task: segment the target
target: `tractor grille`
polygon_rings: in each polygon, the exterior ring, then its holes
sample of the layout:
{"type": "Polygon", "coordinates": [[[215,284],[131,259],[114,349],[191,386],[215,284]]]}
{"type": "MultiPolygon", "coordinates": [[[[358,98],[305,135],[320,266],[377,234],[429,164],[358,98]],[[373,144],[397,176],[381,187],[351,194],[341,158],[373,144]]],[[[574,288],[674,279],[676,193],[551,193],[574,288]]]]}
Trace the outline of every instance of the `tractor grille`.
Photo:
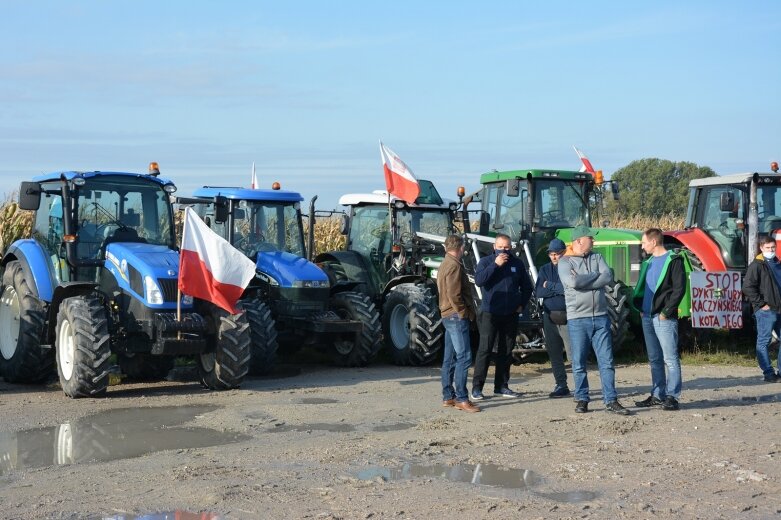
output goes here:
{"type": "Polygon", "coordinates": [[[326,310],[329,296],[329,290],[324,288],[279,288],[277,293],[272,293],[271,304],[277,316],[302,317],[306,317],[312,314],[326,310]]]}
{"type": "Polygon", "coordinates": [[[157,279],[158,283],[162,291],[165,302],[177,302],[178,286],[178,279],[157,279]]]}

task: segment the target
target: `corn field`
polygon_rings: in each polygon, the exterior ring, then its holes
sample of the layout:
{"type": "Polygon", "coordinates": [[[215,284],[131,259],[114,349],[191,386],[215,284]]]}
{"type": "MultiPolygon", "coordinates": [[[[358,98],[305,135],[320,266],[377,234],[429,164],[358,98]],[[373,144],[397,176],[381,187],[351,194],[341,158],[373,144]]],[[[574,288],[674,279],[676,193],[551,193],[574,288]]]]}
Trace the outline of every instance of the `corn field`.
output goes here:
{"type": "MultiPolygon", "coordinates": [[[[12,200],[6,200],[0,207],[0,249],[4,253],[8,246],[17,239],[31,237],[33,212],[19,210],[16,202],[12,200]]],[[[609,223],[610,227],[629,229],[644,230],[650,227],[658,227],[664,230],[682,229],[684,224],[682,216],[672,213],[658,218],[652,218],[636,215],[628,216],[618,215],[613,217],[609,223]]],[[[340,233],[341,218],[319,218],[315,225],[315,250],[314,254],[343,249],[345,244],[345,237],[340,233]]],[[[181,232],[181,212],[176,212],[177,238],[181,232]]],[[[306,234],[309,228],[305,225],[304,230],[306,234]]]]}

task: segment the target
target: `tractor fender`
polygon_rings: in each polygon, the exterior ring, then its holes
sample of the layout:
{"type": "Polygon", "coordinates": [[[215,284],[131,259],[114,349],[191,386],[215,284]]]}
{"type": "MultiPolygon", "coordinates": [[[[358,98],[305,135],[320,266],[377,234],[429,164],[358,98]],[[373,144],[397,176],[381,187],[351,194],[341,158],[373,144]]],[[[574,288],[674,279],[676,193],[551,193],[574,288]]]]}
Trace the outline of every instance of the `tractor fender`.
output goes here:
{"type": "Polygon", "coordinates": [[[699,258],[705,271],[726,271],[727,269],[718,246],[715,241],[708,236],[703,230],[696,228],[691,228],[680,231],[670,231],[663,233],[667,239],[672,239],[691,251],[699,258]]]}
{"type": "Polygon", "coordinates": [[[331,283],[332,287],[338,285],[338,289],[334,292],[341,292],[341,289],[346,289],[348,284],[352,285],[349,290],[355,290],[373,297],[376,291],[372,282],[370,273],[372,268],[359,253],[352,251],[333,251],[335,252],[321,253],[315,257],[314,262],[324,270],[328,276],[331,283]],[[337,266],[341,272],[334,272],[335,270],[322,264],[329,264],[337,266]]]}
{"type": "Polygon", "coordinates": [[[50,261],[49,255],[37,241],[30,239],[23,239],[16,241],[10,245],[0,264],[4,267],[11,261],[15,260],[19,261],[32,290],[38,299],[51,303],[54,292],[54,288],[57,284],[50,261]]]}
{"type": "Polygon", "coordinates": [[[46,328],[44,335],[44,342],[50,345],[54,345],[57,321],[57,315],[62,301],[70,297],[91,294],[98,291],[98,285],[92,282],[66,282],[57,286],[54,291],[47,313],[46,328]]]}
{"type": "MultiPolygon", "coordinates": [[[[404,284],[417,284],[421,283],[429,286],[430,281],[426,278],[420,276],[414,275],[404,275],[395,278],[391,280],[387,283],[383,289],[383,297],[387,296],[387,294],[399,285],[404,284]]],[[[436,288],[434,288],[435,294],[436,292],[436,288]]]]}

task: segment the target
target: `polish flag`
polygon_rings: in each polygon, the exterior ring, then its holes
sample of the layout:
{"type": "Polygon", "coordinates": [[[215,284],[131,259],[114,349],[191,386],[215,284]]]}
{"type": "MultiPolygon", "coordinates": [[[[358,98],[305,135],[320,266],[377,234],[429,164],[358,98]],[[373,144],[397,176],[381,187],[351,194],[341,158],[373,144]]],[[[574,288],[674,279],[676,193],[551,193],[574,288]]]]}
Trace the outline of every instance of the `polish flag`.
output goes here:
{"type": "Polygon", "coordinates": [[[583,165],[579,171],[588,173],[595,174],[595,170],[589,160],[583,152],[574,146],[573,147],[574,149],[583,164],[583,165]]]}
{"type": "Polygon", "coordinates": [[[420,193],[420,187],[416,178],[412,172],[407,166],[395,153],[380,142],[380,149],[387,189],[388,193],[393,195],[409,203],[413,203],[418,197],[420,193]]]}
{"type": "Polygon", "coordinates": [[[236,303],[255,274],[255,264],[228,242],[211,230],[189,206],[185,211],[185,216],[180,256],[178,286],[182,293],[204,300],[209,301],[233,314],[237,313],[236,303]]]}
{"type": "Polygon", "coordinates": [[[250,188],[253,189],[257,189],[258,185],[255,166],[255,162],[253,161],[252,165],[251,178],[251,184],[250,188]]]}

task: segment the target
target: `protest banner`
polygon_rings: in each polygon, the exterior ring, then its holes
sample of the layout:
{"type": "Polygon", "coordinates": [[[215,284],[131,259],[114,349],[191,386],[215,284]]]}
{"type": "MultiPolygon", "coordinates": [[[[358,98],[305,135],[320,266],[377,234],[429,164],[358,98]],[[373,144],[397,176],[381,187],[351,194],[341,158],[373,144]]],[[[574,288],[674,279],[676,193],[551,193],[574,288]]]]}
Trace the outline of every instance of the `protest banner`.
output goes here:
{"type": "Polygon", "coordinates": [[[731,271],[727,272],[692,272],[690,276],[691,286],[692,326],[698,328],[710,328],[737,329],[743,327],[741,282],[742,281],[741,273],[731,271]]]}

